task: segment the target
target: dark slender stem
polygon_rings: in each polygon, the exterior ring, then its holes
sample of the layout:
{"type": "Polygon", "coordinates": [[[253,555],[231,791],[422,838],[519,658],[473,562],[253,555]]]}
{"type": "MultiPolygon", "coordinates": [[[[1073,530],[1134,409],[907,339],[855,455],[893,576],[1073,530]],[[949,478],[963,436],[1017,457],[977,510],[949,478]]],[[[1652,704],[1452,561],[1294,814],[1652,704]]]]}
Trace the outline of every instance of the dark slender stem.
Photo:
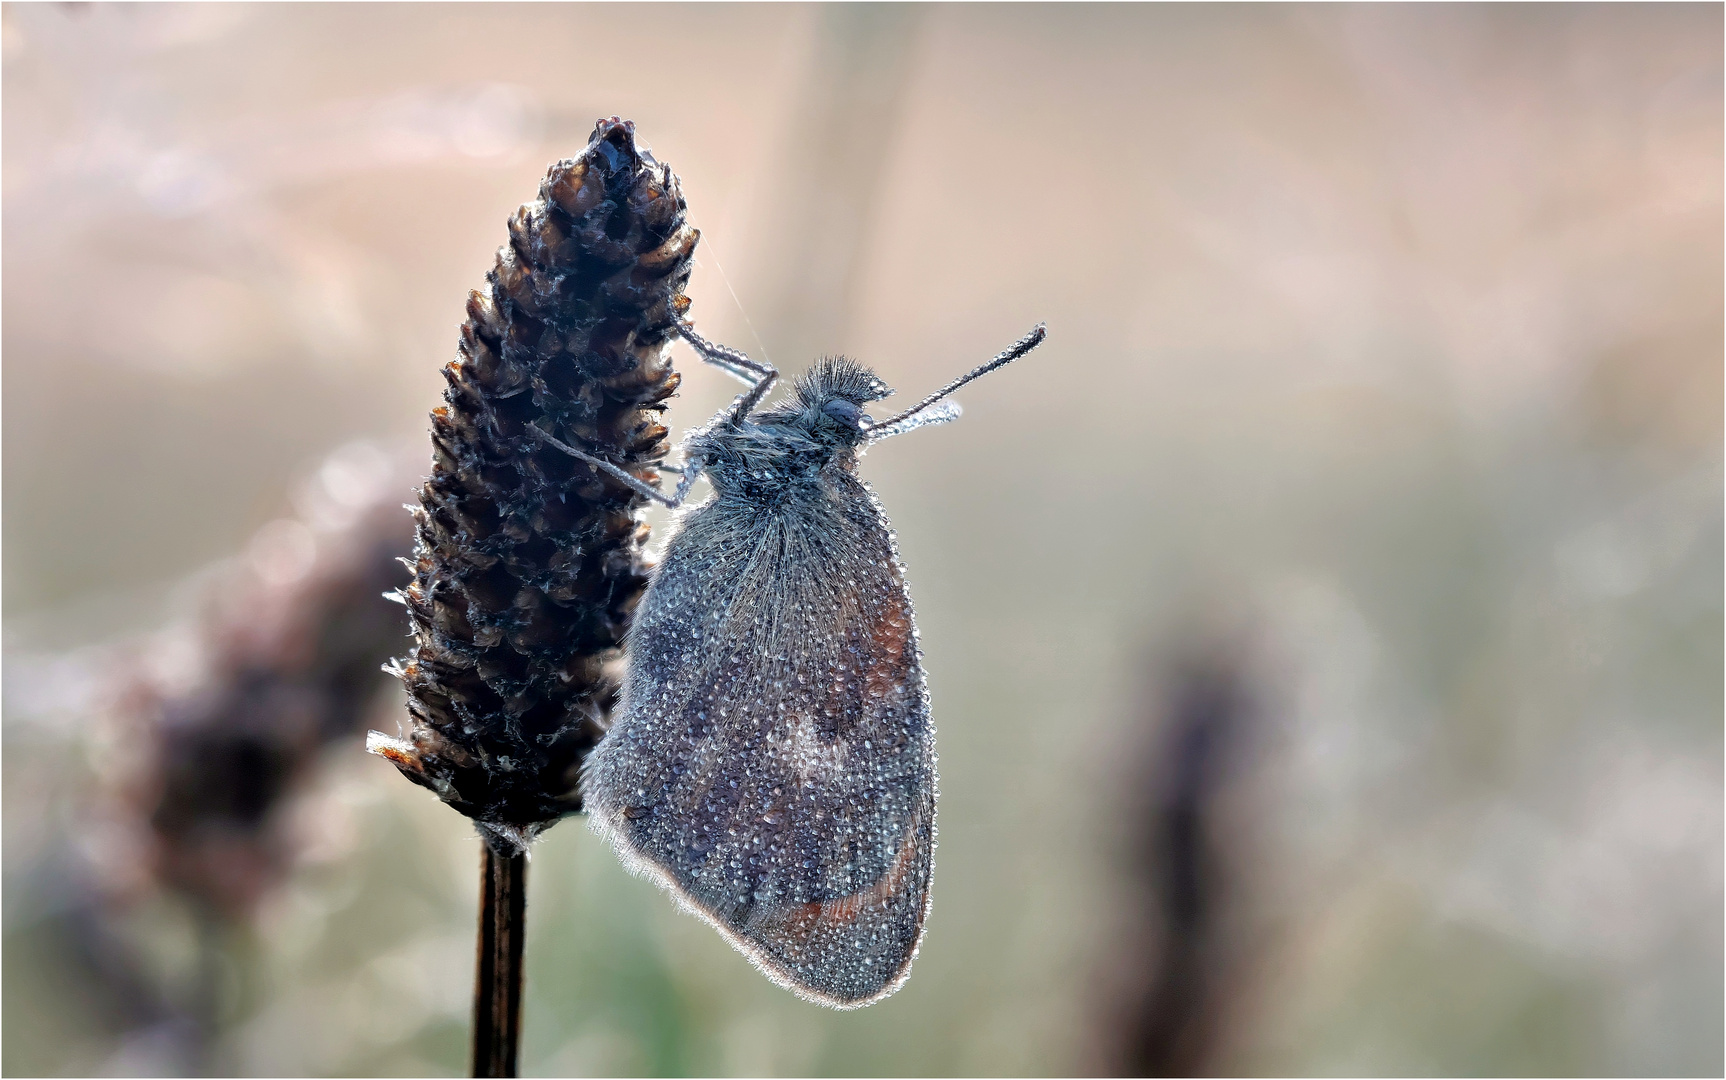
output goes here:
{"type": "Polygon", "coordinates": [[[483,843],[472,1048],[472,1076],[496,1078],[517,1077],[522,988],[527,855],[498,856],[488,844],[483,843]]]}

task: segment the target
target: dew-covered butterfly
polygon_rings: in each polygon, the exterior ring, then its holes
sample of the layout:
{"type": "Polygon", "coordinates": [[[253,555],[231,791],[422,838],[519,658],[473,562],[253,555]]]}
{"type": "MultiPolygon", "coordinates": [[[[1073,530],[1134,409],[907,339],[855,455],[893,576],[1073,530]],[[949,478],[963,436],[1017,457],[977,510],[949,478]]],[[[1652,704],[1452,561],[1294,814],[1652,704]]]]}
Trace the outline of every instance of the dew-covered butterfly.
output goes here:
{"type": "Polygon", "coordinates": [[[614,722],[583,768],[582,795],[594,829],[609,838],[628,868],[661,884],[685,907],[710,923],[775,982],[813,1001],[845,1009],[874,1003],[903,985],[920,942],[929,900],[937,805],[934,736],[911,603],[890,524],[872,492],[855,471],[867,445],[960,414],[945,398],[963,384],[1021,357],[1045,338],[1042,325],[1004,352],[897,416],[876,424],[862,410],[893,392],[869,370],[846,359],[824,359],[796,381],[793,396],[758,410],[778,375],[772,367],[702,338],[679,320],[679,331],[707,361],[746,382],[750,388],[685,441],[680,482],[669,496],[639,477],[534,428],[532,434],[668,507],[680,507],[698,475],[708,476],[714,495],[681,515],[627,639],[627,672],[614,722]]]}

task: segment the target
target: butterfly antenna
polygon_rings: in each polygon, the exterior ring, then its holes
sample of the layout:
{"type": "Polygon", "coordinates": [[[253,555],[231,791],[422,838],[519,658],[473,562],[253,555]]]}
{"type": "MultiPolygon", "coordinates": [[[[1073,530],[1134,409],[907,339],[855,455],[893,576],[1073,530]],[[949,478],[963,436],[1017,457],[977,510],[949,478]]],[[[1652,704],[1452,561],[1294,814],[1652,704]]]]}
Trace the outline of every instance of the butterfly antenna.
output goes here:
{"type": "Polygon", "coordinates": [[[1032,331],[1006,350],[987,362],[969,372],[900,414],[872,425],[872,430],[878,430],[898,425],[933,405],[968,383],[994,370],[1019,359],[1043,341],[1046,336],[1046,324],[1039,323],[1032,331]]]}

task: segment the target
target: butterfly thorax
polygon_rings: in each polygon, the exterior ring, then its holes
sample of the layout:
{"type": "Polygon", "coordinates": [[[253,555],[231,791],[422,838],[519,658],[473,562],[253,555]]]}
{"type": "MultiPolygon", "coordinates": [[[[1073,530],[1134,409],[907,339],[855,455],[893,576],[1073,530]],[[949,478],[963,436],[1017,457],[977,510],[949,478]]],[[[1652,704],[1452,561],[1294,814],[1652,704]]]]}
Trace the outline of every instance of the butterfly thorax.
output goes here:
{"type": "Polygon", "coordinates": [[[836,468],[849,472],[855,470],[856,452],[848,447],[830,445],[811,439],[797,428],[746,421],[712,431],[700,446],[705,472],[720,499],[740,499],[767,504],[798,494],[813,494],[819,487],[822,472],[836,468]]]}
{"type": "Polygon", "coordinates": [[[869,420],[862,407],[892,393],[871,371],[842,357],[821,359],[796,382],[793,394],[779,404],[704,432],[691,447],[703,461],[703,468],[720,499],[735,498],[771,504],[789,496],[819,492],[823,474],[835,469],[851,474],[869,437],[869,420]]]}

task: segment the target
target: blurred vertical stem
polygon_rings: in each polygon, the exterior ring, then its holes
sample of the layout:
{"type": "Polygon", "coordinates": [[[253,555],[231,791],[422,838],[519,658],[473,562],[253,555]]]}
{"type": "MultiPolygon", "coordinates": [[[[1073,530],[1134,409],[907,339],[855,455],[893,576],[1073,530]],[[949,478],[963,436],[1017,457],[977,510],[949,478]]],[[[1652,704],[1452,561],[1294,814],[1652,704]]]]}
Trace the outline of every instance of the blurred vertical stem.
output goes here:
{"type": "Polygon", "coordinates": [[[471,1056],[473,1077],[517,1077],[523,976],[527,854],[498,855],[489,843],[482,843],[481,876],[471,1056]]]}
{"type": "Polygon", "coordinates": [[[904,97],[915,69],[916,46],[927,17],[921,6],[896,4],[827,4],[820,7],[815,48],[805,80],[796,95],[798,105],[772,205],[773,235],[780,238],[772,275],[764,284],[768,316],[762,324],[773,352],[815,357],[850,336],[861,278],[865,272],[894,146],[904,139],[899,123],[904,97]]]}

